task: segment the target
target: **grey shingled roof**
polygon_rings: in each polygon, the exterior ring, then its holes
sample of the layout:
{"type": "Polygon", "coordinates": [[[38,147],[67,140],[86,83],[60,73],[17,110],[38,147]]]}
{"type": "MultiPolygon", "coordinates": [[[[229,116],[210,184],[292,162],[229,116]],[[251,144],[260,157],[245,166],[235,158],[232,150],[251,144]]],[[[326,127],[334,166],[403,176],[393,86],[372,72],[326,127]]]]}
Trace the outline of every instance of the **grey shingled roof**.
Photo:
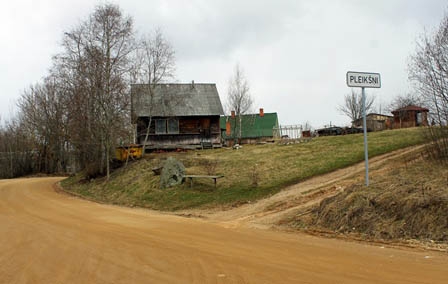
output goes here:
{"type": "Polygon", "coordinates": [[[192,83],[190,84],[159,84],[155,85],[152,107],[151,106],[148,85],[142,84],[137,84],[131,85],[132,111],[134,117],[157,116],[163,117],[176,116],[199,116],[220,115],[224,114],[222,106],[217,89],[215,84],[202,84],[192,83]]]}

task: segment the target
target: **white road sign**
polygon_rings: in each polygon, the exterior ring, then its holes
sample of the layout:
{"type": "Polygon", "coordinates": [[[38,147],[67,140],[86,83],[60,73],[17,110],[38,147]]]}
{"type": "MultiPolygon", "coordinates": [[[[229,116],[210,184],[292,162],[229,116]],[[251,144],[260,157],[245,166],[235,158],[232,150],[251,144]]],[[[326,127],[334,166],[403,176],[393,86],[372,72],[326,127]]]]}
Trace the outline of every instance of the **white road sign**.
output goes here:
{"type": "Polygon", "coordinates": [[[380,75],[379,73],[375,73],[355,72],[349,71],[346,75],[347,85],[350,87],[376,88],[381,88],[381,82],[380,75]]]}

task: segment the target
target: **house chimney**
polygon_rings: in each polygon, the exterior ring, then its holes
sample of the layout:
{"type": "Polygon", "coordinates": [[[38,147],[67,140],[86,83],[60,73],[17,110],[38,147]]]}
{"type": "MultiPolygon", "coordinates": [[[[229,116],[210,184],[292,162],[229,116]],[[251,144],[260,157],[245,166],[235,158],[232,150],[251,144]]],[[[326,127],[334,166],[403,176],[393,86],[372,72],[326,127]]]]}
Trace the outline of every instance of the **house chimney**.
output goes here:
{"type": "Polygon", "coordinates": [[[231,135],[231,125],[230,121],[226,121],[226,135],[229,136],[231,135]]]}
{"type": "Polygon", "coordinates": [[[259,110],[259,116],[262,117],[264,116],[264,110],[265,109],[261,108],[259,110]]]}
{"type": "Polygon", "coordinates": [[[191,88],[194,89],[195,88],[195,84],[193,79],[191,83],[191,88]]]}
{"type": "Polygon", "coordinates": [[[235,118],[235,112],[233,109],[231,112],[231,118],[235,118]]]}

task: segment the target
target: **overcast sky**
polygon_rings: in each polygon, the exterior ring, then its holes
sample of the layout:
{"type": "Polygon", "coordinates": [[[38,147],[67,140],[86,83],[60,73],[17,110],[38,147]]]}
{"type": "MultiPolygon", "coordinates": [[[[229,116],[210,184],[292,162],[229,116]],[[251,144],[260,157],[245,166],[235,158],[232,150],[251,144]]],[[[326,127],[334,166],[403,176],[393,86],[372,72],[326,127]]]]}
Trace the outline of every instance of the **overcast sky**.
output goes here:
{"type": "MultiPolygon", "coordinates": [[[[414,53],[416,38],[426,30],[431,31],[438,25],[448,8],[447,0],[378,0],[372,1],[350,0],[333,1],[315,0],[271,1],[153,0],[110,1],[119,5],[125,14],[132,16],[138,33],[148,32],[155,27],[161,27],[164,33],[176,50],[177,68],[176,77],[178,82],[216,83],[223,103],[226,99],[228,81],[237,62],[243,68],[249,82],[256,109],[263,107],[266,112],[277,112],[281,124],[302,124],[308,121],[316,128],[327,124],[348,125],[350,120],[335,109],[343,100],[343,96],[350,91],[345,82],[346,71],[368,71],[381,73],[382,89],[367,89],[367,94],[375,95],[384,112],[387,104],[395,95],[413,91],[407,79],[407,66],[410,54],[414,53]]],[[[0,11],[0,68],[1,98],[0,111],[2,119],[9,117],[23,89],[45,76],[51,64],[51,57],[58,52],[63,32],[69,30],[89,15],[96,5],[105,1],[71,0],[17,0],[3,2],[0,11]]]]}

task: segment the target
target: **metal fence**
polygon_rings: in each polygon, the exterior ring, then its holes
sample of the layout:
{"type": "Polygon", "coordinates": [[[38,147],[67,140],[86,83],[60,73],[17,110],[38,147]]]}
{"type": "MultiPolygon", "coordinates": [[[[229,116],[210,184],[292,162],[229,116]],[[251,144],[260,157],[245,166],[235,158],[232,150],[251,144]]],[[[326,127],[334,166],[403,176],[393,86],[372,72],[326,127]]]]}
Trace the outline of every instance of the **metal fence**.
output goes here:
{"type": "Polygon", "coordinates": [[[274,138],[281,138],[296,139],[300,139],[302,136],[302,125],[280,125],[279,127],[275,127],[273,128],[274,138]]]}

